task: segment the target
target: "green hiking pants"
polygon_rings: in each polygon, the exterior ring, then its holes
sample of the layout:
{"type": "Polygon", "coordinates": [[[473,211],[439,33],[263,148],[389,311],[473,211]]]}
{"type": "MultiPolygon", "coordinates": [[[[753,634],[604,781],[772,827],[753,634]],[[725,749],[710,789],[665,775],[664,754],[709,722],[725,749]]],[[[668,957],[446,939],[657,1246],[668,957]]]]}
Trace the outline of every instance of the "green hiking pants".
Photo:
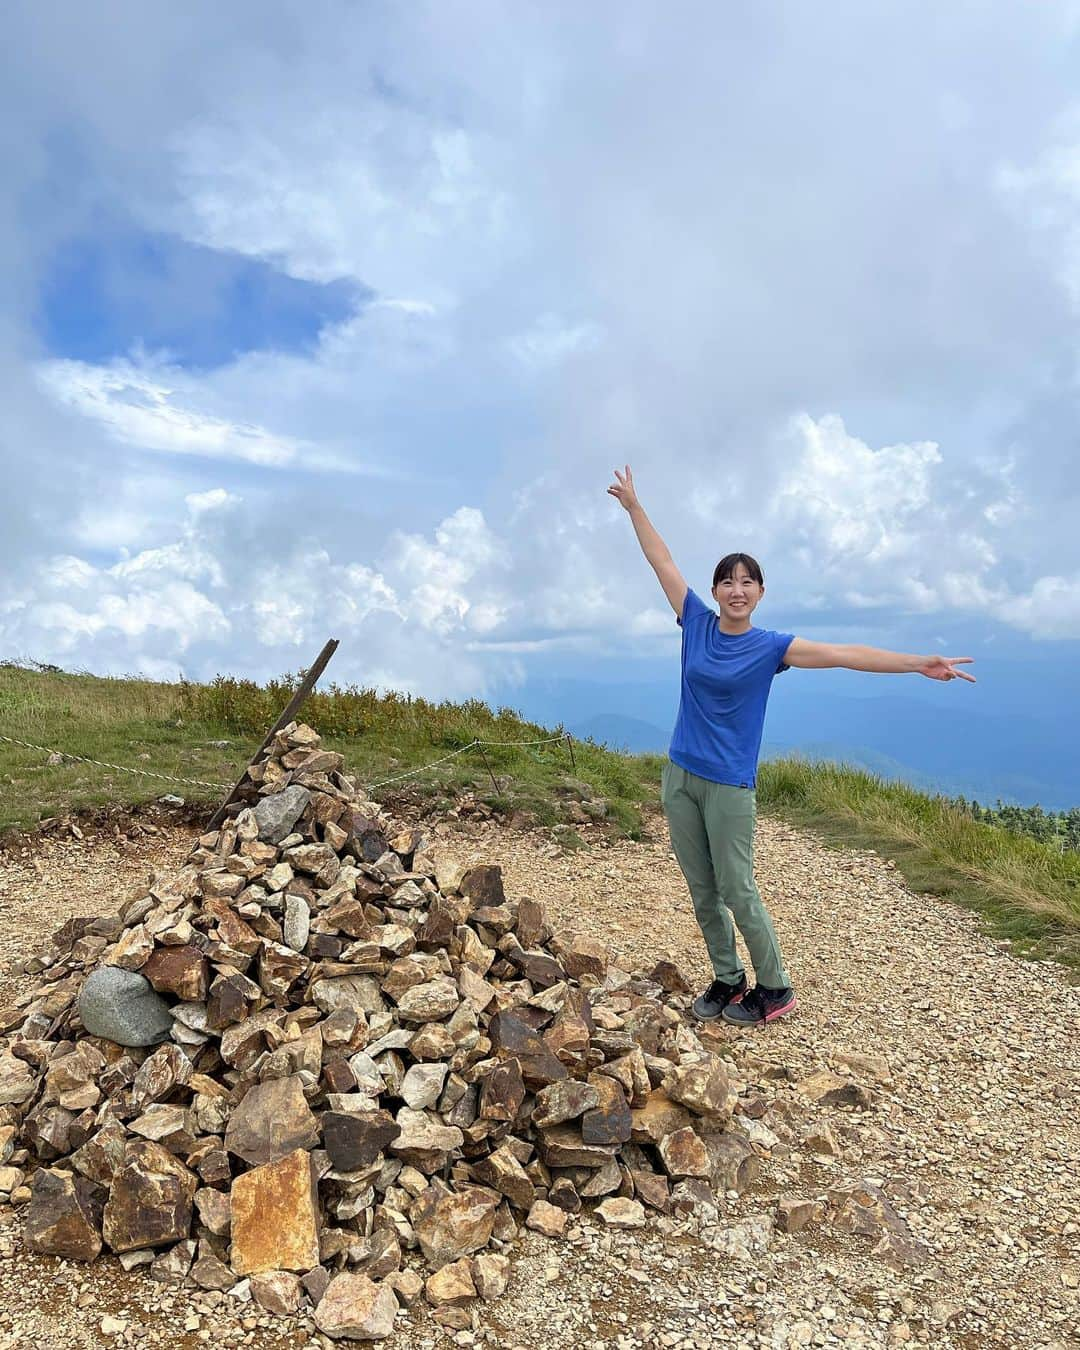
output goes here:
{"type": "Polygon", "coordinates": [[[661,803],[668,822],[673,850],[689,887],[698,924],[702,932],[716,979],[735,984],[745,972],[734,943],[736,924],[747,946],[758,983],[773,988],[786,987],[790,982],[783,965],[776,934],[755,883],[753,873],[753,838],[756,816],[756,791],[706,780],[669,761],[662,768],[661,803]]]}

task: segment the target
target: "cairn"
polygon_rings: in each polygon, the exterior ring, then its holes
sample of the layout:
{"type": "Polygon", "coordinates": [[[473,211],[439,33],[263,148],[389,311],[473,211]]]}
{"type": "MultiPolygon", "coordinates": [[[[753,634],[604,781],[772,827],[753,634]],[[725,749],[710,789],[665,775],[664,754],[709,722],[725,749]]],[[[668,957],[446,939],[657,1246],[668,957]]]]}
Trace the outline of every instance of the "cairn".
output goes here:
{"type": "Polygon", "coordinates": [[[706,1049],[684,1018],[688,989],[676,966],[663,960],[646,977],[616,966],[596,937],[553,932],[540,902],[505,897],[501,869],[437,856],[429,834],[395,822],[362,795],[310,726],[292,723],[275,736],[234,817],[201,838],[178,873],[156,879],[112,917],[69,920],[31,971],[40,983],[0,1013],[0,1163],[16,1200],[26,1201],[25,1240],[31,1250],[89,1262],[107,1248],[129,1269],[146,1264],[152,1278],[229,1291],[246,1279],[260,1307],[284,1315],[308,1310],[329,1338],[380,1339],[391,1333],[398,1308],[425,1296],[444,1327],[468,1328],[473,1300],[497,1298],[508,1282],[509,1250],[523,1225],[554,1237],[587,1205],[613,1227],[641,1227],[648,1211],[679,1215],[715,1203],[715,1191],[744,1188],[757,1163],[746,1134],[730,1125],[740,1089],[729,1060],[706,1049]]]}

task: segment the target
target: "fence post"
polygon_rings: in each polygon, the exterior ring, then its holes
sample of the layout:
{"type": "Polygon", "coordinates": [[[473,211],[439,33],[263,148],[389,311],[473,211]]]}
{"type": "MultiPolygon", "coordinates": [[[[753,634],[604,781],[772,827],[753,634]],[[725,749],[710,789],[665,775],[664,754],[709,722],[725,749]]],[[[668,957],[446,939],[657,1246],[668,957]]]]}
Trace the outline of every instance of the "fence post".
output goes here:
{"type": "Polygon", "coordinates": [[[497,795],[500,789],[485,752],[483,746],[482,742],[478,741],[477,746],[479,749],[487,770],[492,780],[494,789],[497,795]]]}

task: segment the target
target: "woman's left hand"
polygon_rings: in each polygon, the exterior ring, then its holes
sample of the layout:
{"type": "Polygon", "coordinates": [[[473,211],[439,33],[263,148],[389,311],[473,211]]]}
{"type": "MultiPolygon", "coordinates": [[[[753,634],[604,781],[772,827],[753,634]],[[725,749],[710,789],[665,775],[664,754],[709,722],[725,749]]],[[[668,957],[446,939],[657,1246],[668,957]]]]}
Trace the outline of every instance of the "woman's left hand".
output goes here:
{"type": "Polygon", "coordinates": [[[927,656],[918,669],[918,673],[932,679],[946,681],[958,678],[974,683],[976,678],[966,672],[954,669],[955,666],[964,663],[969,663],[974,659],[969,657],[959,657],[951,658],[940,656],[927,656]]]}

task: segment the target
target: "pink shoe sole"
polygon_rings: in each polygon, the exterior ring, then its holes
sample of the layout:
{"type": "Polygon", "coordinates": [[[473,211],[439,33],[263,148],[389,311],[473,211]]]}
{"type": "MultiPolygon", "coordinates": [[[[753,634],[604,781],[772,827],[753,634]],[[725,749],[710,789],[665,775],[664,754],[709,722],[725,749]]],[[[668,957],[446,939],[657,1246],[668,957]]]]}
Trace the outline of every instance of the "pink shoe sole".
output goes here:
{"type": "Polygon", "coordinates": [[[797,997],[793,994],[790,1000],[784,1004],[767,1012],[764,1019],[765,1023],[787,1016],[796,1011],[798,1004],[797,997]]]}

